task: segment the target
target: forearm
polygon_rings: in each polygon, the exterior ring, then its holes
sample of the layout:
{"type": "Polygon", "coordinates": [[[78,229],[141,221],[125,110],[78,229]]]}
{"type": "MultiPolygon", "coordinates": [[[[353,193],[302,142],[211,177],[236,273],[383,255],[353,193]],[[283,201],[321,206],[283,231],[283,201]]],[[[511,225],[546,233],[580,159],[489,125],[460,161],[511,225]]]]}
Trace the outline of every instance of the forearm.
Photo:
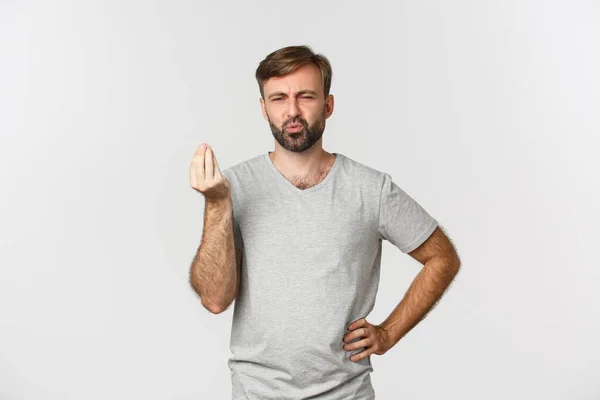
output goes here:
{"type": "Polygon", "coordinates": [[[200,297],[203,305],[213,313],[220,312],[230,304],[235,297],[236,284],[238,279],[235,258],[232,205],[230,197],[225,201],[215,202],[205,201],[204,223],[202,240],[190,268],[190,284],[200,297]]]}
{"type": "Polygon", "coordinates": [[[433,258],[426,262],[422,269],[415,278],[401,301],[396,307],[388,318],[380,325],[388,334],[393,346],[415,326],[421,321],[434,306],[441,297],[457,273],[459,268],[459,264],[440,258],[433,258]]]}

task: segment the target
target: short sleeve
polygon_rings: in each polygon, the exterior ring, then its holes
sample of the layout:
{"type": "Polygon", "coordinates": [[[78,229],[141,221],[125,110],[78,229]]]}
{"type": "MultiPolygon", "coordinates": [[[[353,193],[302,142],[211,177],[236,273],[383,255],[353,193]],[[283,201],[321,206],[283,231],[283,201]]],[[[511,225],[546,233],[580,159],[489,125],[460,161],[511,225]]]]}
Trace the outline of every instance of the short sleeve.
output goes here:
{"type": "Polygon", "coordinates": [[[384,180],[380,195],[379,216],[378,228],[380,239],[387,240],[398,248],[404,253],[409,253],[421,245],[433,232],[439,223],[424,208],[392,181],[391,175],[385,173],[384,180]]]}

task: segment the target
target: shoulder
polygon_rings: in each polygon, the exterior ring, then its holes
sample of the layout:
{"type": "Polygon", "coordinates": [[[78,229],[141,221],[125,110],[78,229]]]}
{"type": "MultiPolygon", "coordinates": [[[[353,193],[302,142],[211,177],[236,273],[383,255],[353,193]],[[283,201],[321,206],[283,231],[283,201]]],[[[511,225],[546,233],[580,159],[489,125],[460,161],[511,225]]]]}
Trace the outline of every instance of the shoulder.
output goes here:
{"type": "Polygon", "coordinates": [[[386,172],[382,171],[358,161],[346,155],[342,154],[343,160],[343,169],[345,174],[352,178],[353,181],[358,184],[372,186],[377,189],[381,189],[381,188],[386,180],[391,180],[391,177],[386,172]]]}
{"type": "Polygon", "coordinates": [[[239,205],[244,203],[244,200],[249,198],[255,195],[255,185],[249,183],[258,181],[260,177],[265,175],[263,169],[266,164],[264,160],[264,155],[260,154],[234,164],[222,169],[221,172],[226,177],[229,182],[232,201],[234,206],[234,212],[238,209],[239,205]]]}
{"type": "Polygon", "coordinates": [[[229,180],[242,181],[255,174],[262,168],[264,168],[264,154],[260,154],[250,158],[236,163],[223,169],[222,172],[229,180]]]}

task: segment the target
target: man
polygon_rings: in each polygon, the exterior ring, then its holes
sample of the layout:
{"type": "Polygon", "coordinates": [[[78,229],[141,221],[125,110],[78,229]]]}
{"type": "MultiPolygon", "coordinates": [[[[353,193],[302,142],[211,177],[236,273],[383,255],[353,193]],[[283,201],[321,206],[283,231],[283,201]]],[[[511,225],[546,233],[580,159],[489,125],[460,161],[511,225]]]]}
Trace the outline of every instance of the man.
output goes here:
{"type": "Polygon", "coordinates": [[[305,46],[290,46],[271,53],[260,64],[256,72],[262,113],[275,139],[275,149],[220,171],[214,152],[206,143],[198,146],[190,168],[191,186],[205,196],[205,215],[202,241],[190,269],[190,282],[207,309],[214,313],[224,312],[235,299],[230,347],[233,355],[228,362],[232,379],[232,400],[301,399],[374,400],[375,393],[370,381],[370,354],[383,355],[421,320],[440,298],[458,271],[460,262],[455,250],[435,219],[393,182],[390,175],[365,166],[340,153],[329,153],[322,148],[322,134],[334,108],[334,99],[330,92],[332,71],[328,59],[305,46]],[[382,240],[387,240],[424,265],[400,303],[383,323],[375,326],[366,320],[374,305],[379,280],[382,240]]]}

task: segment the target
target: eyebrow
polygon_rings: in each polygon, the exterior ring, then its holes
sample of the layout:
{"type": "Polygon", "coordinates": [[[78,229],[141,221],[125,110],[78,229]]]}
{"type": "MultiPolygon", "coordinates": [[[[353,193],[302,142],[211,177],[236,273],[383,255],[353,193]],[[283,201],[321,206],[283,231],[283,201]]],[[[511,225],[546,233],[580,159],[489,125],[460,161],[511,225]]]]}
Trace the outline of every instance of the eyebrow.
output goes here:
{"type": "MultiPolygon", "coordinates": [[[[315,96],[316,98],[317,94],[315,91],[307,89],[303,90],[301,90],[296,93],[298,95],[307,94],[311,94],[315,96]]],[[[269,99],[276,96],[287,96],[287,94],[283,92],[279,91],[277,92],[275,92],[268,96],[268,100],[269,99]]]]}

